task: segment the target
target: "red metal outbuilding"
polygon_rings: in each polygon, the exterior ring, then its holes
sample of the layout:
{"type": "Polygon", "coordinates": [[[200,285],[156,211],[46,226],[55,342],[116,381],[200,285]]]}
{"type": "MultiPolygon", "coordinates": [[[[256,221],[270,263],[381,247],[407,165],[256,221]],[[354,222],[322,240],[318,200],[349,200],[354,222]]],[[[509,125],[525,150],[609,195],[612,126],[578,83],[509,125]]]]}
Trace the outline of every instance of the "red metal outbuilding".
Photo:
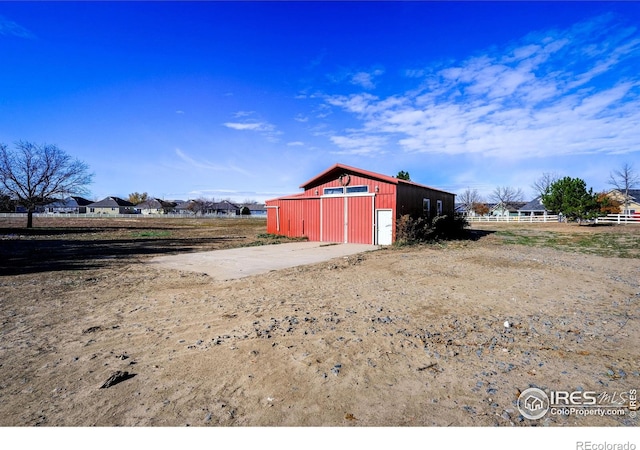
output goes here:
{"type": "Polygon", "coordinates": [[[395,241],[396,233],[395,227],[396,219],[405,214],[415,216],[433,216],[441,214],[453,214],[455,198],[455,194],[392,177],[340,164],[336,164],[300,186],[304,191],[298,194],[273,199],[266,202],[267,212],[267,232],[290,237],[306,237],[311,241],[389,245],[395,241]]]}

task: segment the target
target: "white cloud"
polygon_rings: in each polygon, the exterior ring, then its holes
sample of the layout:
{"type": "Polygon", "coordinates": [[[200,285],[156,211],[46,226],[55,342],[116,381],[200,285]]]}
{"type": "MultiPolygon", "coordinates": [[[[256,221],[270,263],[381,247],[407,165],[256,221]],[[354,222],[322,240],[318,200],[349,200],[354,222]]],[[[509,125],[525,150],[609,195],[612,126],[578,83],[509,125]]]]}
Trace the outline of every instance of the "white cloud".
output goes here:
{"type": "Polygon", "coordinates": [[[253,111],[238,111],[232,115],[234,116],[232,117],[239,118],[248,117],[256,113],[253,111]]]}
{"type": "Polygon", "coordinates": [[[330,105],[340,107],[350,112],[362,115],[367,113],[367,110],[378,98],[370,94],[357,94],[359,95],[343,96],[337,96],[327,97],[326,101],[330,105]]]}
{"type": "Polygon", "coordinates": [[[298,146],[303,146],[305,145],[304,142],[298,141],[287,142],[287,146],[293,146],[291,147],[298,146]]]}
{"type": "Polygon", "coordinates": [[[318,119],[323,119],[331,115],[332,113],[330,106],[326,104],[320,104],[311,112],[313,113],[315,118],[318,119]]]}
{"type": "Polygon", "coordinates": [[[175,151],[176,155],[191,168],[218,171],[231,171],[239,173],[246,176],[250,176],[250,173],[243,169],[232,164],[224,164],[214,163],[207,160],[197,160],[188,155],[187,153],[176,147],[175,151]]]}
{"type": "Polygon", "coordinates": [[[374,89],[375,85],[372,80],[372,75],[364,72],[360,72],[353,75],[351,79],[351,83],[355,85],[359,85],[366,89],[374,89]]]}
{"type": "Polygon", "coordinates": [[[267,141],[274,143],[280,142],[279,136],[283,134],[283,132],[276,129],[275,125],[267,122],[246,121],[242,122],[227,122],[223,124],[225,127],[239,131],[251,131],[260,133],[267,141]]]}
{"type": "Polygon", "coordinates": [[[364,88],[370,90],[375,88],[374,78],[380,76],[385,72],[380,69],[376,69],[370,72],[358,72],[352,75],[350,80],[351,84],[358,85],[364,88]]]}
{"type": "Polygon", "coordinates": [[[346,82],[352,85],[358,86],[366,90],[371,90],[376,88],[376,78],[384,74],[384,70],[380,68],[372,69],[368,71],[356,71],[349,69],[344,69],[331,73],[326,74],[327,79],[336,84],[346,82]]]}
{"type": "Polygon", "coordinates": [[[193,167],[202,169],[219,170],[224,170],[224,167],[216,164],[213,164],[207,161],[198,161],[194,159],[180,149],[176,147],[175,152],[179,158],[193,167]]]}
{"type": "Polygon", "coordinates": [[[265,129],[266,125],[262,123],[243,123],[231,122],[227,122],[223,125],[232,129],[239,130],[262,131],[265,129]]]}
{"type": "Polygon", "coordinates": [[[420,78],[425,77],[426,73],[424,69],[406,69],[405,72],[405,76],[409,78],[420,78]]]}
{"type": "Polygon", "coordinates": [[[327,54],[327,49],[323,48],[319,54],[317,55],[311,60],[307,66],[307,70],[308,68],[310,70],[315,68],[320,65],[321,65],[327,54]]]}
{"type": "MultiPolygon", "coordinates": [[[[618,28],[611,17],[599,17],[592,21],[576,25],[568,30],[531,34],[519,44],[432,70],[425,70],[421,86],[417,90],[382,98],[365,93],[346,96],[328,96],[325,104],[352,114],[360,123],[359,129],[333,135],[330,140],[344,152],[371,153],[386,151],[390,143],[407,152],[451,154],[477,154],[511,159],[576,154],[609,154],[640,151],[640,72],[637,61],[640,54],[640,38],[637,32],[618,28]]],[[[415,69],[406,72],[408,76],[415,77],[422,73],[415,69]]],[[[366,83],[368,78],[363,75],[360,81],[366,83]]]]}
{"type": "Polygon", "coordinates": [[[28,39],[35,39],[36,37],[32,32],[18,24],[0,15],[0,35],[11,36],[28,39]]]}
{"type": "Polygon", "coordinates": [[[367,135],[355,133],[352,133],[346,136],[337,136],[335,135],[330,137],[331,141],[343,150],[333,153],[340,154],[361,155],[378,154],[384,152],[384,149],[387,144],[387,139],[382,136],[367,135]]]}
{"type": "Polygon", "coordinates": [[[228,200],[235,203],[243,203],[246,201],[250,201],[265,202],[266,200],[281,196],[290,193],[288,192],[275,192],[252,190],[237,190],[218,188],[208,188],[206,189],[197,189],[191,190],[185,193],[173,194],[173,198],[186,198],[193,199],[202,198],[213,199],[216,201],[228,200]]]}

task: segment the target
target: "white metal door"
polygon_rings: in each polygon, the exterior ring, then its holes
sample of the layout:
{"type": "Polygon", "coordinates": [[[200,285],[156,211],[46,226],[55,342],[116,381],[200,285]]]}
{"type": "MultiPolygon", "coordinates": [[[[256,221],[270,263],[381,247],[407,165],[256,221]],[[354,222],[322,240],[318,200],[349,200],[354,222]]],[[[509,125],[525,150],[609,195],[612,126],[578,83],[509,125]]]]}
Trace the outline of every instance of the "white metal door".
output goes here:
{"type": "Polygon", "coordinates": [[[393,225],[392,214],[392,210],[376,210],[377,238],[377,245],[392,245],[392,235],[393,225]]]}

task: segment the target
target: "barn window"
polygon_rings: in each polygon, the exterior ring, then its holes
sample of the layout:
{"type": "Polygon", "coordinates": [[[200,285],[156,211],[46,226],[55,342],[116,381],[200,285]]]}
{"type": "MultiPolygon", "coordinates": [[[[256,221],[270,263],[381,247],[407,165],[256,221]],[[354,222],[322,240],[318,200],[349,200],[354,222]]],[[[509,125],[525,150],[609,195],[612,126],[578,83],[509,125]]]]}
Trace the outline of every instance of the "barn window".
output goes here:
{"type": "Polygon", "coordinates": [[[443,210],[442,201],[443,200],[437,200],[437,215],[442,215],[443,210]]]}
{"type": "Polygon", "coordinates": [[[346,192],[347,194],[354,193],[367,193],[368,191],[368,186],[364,185],[366,186],[352,186],[346,187],[346,192]]]}
{"type": "Polygon", "coordinates": [[[336,187],[332,188],[324,188],[324,195],[330,195],[343,194],[344,192],[344,188],[340,187],[336,187]]]}
{"type": "Polygon", "coordinates": [[[423,198],[423,214],[428,217],[430,214],[430,199],[428,198],[423,198]]]}

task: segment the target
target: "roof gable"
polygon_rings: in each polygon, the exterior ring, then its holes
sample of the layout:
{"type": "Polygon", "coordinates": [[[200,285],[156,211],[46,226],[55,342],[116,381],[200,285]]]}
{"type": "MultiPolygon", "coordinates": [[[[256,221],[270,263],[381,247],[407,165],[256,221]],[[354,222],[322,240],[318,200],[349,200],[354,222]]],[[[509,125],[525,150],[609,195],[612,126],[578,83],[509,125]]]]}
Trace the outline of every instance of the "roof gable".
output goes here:
{"type": "Polygon", "coordinates": [[[106,198],[97,202],[89,204],[92,207],[131,207],[135,206],[134,204],[118,197],[106,197],[106,198]]]}
{"type": "Polygon", "coordinates": [[[78,206],[86,206],[92,203],[93,202],[82,197],[76,196],[72,196],[71,198],[75,201],[78,206]]]}
{"type": "Polygon", "coordinates": [[[176,206],[176,203],[170,202],[155,198],[152,198],[136,205],[137,208],[142,209],[152,209],[171,208],[176,206]]]}
{"type": "Polygon", "coordinates": [[[176,201],[176,209],[188,209],[192,207],[195,203],[195,201],[193,200],[188,200],[184,201],[176,201]]]}
{"type": "Polygon", "coordinates": [[[541,201],[541,197],[539,196],[527,203],[518,210],[521,211],[545,211],[546,209],[542,203],[541,201]]]}
{"type": "Polygon", "coordinates": [[[489,206],[491,211],[500,211],[519,212],[517,211],[527,204],[524,202],[500,202],[489,206]]]}
{"type": "MultiPolygon", "coordinates": [[[[628,194],[631,200],[638,202],[640,202],[640,189],[628,189],[628,194]]],[[[624,190],[616,189],[612,189],[606,194],[611,195],[615,195],[624,198],[624,190]]]]}
{"type": "Polygon", "coordinates": [[[221,211],[233,211],[238,210],[241,208],[239,206],[233,203],[226,200],[221,201],[223,202],[215,202],[211,203],[210,208],[213,209],[221,211]]]}
{"type": "Polygon", "coordinates": [[[48,207],[53,208],[76,208],[82,206],[86,206],[92,203],[92,202],[88,200],[81,197],[75,196],[71,196],[60,200],[56,200],[48,204],[48,207]]]}
{"type": "Polygon", "coordinates": [[[449,192],[423,185],[410,181],[403,180],[398,178],[369,171],[338,163],[299,186],[305,190],[310,187],[321,183],[322,180],[329,178],[332,176],[338,176],[344,173],[351,174],[355,174],[369,178],[378,180],[397,185],[399,184],[403,184],[425,188],[447,193],[449,192]]]}
{"type": "Polygon", "coordinates": [[[265,211],[266,209],[265,205],[260,203],[252,202],[254,203],[242,203],[237,205],[241,208],[241,209],[246,207],[247,208],[251,211],[265,211]]]}

